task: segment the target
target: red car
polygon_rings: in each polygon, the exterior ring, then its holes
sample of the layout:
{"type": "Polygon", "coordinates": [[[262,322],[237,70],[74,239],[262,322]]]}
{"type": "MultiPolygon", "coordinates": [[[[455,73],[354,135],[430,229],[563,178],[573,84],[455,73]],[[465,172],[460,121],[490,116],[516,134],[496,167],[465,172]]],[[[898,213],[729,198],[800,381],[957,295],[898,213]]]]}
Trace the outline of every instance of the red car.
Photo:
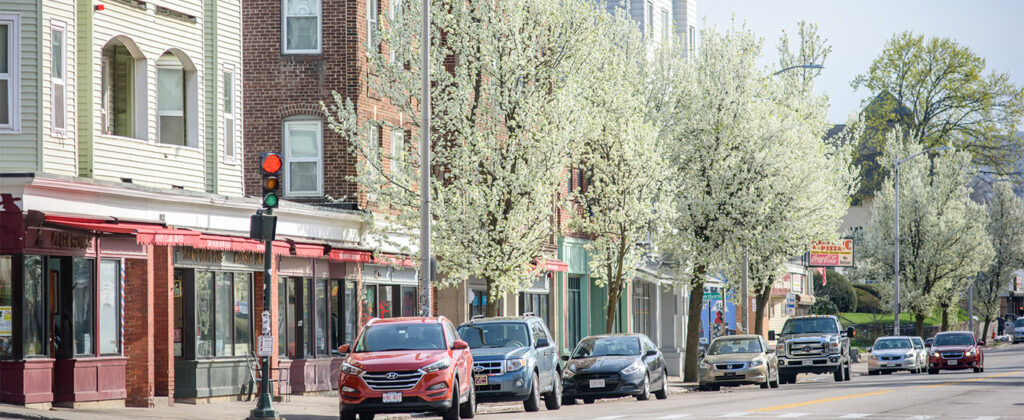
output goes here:
{"type": "Polygon", "coordinates": [[[929,359],[928,370],[929,374],[936,374],[941,370],[952,370],[973,369],[975,373],[984,371],[984,359],[982,347],[985,341],[978,341],[972,332],[962,331],[939,332],[934,338],[929,349],[929,359]]]}
{"type": "Polygon", "coordinates": [[[373,319],[364,327],[352,348],[347,345],[339,346],[339,352],[348,354],[339,373],[340,416],[342,420],[354,420],[358,413],[360,420],[370,420],[378,413],[436,412],[446,420],[461,418],[473,418],[475,413],[475,393],[471,371],[473,362],[468,344],[460,339],[455,328],[447,318],[408,317],[410,318],[373,319]]]}

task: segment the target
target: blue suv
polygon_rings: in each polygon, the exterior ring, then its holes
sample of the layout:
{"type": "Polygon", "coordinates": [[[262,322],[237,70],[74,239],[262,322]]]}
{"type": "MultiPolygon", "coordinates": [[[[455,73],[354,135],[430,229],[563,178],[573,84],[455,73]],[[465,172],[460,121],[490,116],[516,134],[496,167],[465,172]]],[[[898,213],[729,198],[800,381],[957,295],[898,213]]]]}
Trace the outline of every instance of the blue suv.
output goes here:
{"type": "Polygon", "coordinates": [[[538,411],[542,396],[547,410],[560,409],[562,397],[561,369],[556,345],[551,342],[551,335],[542,319],[528,313],[520,317],[500,317],[488,318],[476,317],[458,327],[458,335],[469,344],[474,362],[473,373],[477,402],[523,401],[525,410],[529,412],[538,411]]]}

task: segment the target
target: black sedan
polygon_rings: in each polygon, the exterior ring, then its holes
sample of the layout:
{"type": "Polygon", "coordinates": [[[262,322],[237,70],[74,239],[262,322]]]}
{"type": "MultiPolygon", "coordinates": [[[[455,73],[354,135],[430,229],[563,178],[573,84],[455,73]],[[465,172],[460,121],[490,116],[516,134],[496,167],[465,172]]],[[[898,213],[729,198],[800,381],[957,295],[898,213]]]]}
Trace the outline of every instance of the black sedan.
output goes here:
{"type": "Polygon", "coordinates": [[[574,404],[576,399],[583,399],[584,403],[593,403],[595,399],[628,396],[634,396],[639,400],[648,400],[652,393],[659,399],[667,399],[668,379],[665,362],[661,353],[649,338],[642,334],[617,334],[609,335],[589,336],[580,341],[571,356],[563,356],[563,360],[567,362],[562,372],[563,382],[563,404],[574,404]]]}

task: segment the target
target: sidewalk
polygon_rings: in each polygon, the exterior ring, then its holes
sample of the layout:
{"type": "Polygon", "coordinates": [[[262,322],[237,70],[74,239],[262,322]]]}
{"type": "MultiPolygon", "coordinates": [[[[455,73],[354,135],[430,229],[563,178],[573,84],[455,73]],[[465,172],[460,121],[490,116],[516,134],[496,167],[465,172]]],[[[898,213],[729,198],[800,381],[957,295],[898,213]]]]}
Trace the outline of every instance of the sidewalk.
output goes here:
{"type": "MultiPolygon", "coordinates": [[[[172,407],[149,408],[78,409],[54,408],[47,410],[31,409],[13,405],[0,404],[0,418],[13,418],[43,420],[106,420],[111,418],[152,419],[174,419],[225,420],[246,418],[256,403],[239,401],[195,405],[179,403],[172,407]]],[[[338,401],[336,396],[292,396],[289,402],[274,403],[274,407],[283,419],[296,420],[315,420],[334,419],[338,417],[338,401]]],[[[495,403],[478,405],[478,413],[507,413],[524,411],[522,403],[495,403]]],[[[675,394],[691,392],[696,387],[696,383],[684,383],[681,377],[669,377],[669,392],[675,394]]],[[[380,415],[375,418],[382,420],[398,420],[424,416],[420,415],[396,414],[398,415],[380,415]]]]}

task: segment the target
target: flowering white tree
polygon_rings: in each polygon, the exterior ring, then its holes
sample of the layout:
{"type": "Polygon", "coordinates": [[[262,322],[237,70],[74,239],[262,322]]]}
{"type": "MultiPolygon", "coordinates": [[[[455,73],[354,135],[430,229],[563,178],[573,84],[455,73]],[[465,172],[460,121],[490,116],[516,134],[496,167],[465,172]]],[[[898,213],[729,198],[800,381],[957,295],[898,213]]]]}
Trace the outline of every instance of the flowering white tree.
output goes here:
{"type": "Polygon", "coordinates": [[[661,230],[672,212],[671,197],[667,194],[669,172],[657,126],[650,112],[653,61],[648,57],[653,40],[644,38],[635,23],[620,10],[614,14],[606,14],[595,25],[600,43],[589,48],[593,65],[597,68],[589,81],[592,87],[581,92],[580,99],[593,121],[578,136],[579,148],[574,164],[586,179],[586,185],[569,193],[580,209],[569,223],[569,229],[594,238],[587,246],[591,277],[598,286],[607,286],[609,299],[606,308],[606,330],[611,333],[616,317],[619,300],[638,267],[652,249],[652,236],[661,230]]]}
{"type": "MultiPolygon", "coordinates": [[[[508,292],[518,291],[536,280],[541,265],[537,261],[553,233],[552,217],[558,204],[555,197],[568,161],[569,140],[588,116],[578,109],[578,95],[591,71],[583,58],[587,47],[594,44],[590,20],[598,11],[585,1],[512,0],[495,2],[488,0],[432,0],[431,26],[432,174],[431,188],[432,243],[445,277],[440,287],[473,277],[483,279],[488,287],[487,315],[497,315],[496,299],[508,292]]],[[[355,179],[367,192],[368,204],[392,231],[415,236],[419,203],[418,169],[420,68],[418,48],[421,17],[419,8],[408,5],[392,19],[382,19],[380,40],[395,54],[380,54],[377,46],[371,44],[369,89],[396,105],[411,131],[407,149],[387,152],[370,133],[372,127],[390,124],[372,116],[358,115],[351,102],[336,92],[334,105],[324,106],[330,127],[352,142],[351,150],[360,158],[355,179]]]]}
{"type": "Polygon", "coordinates": [[[987,230],[992,240],[995,257],[991,265],[979,273],[974,283],[977,299],[977,306],[984,318],[982,338],[988,336],[989,325],[993,318],[998,316],[1000,293],[1006,290],[1008,285],[1014,278],[1014,271],[1024,267],[1024,201],[1015,195],[1010,183],[1002,182],[995,185],[995,195],[988,205],[988,216],[987,230]]]}
{"type": "MultiPolygon", "coordinates": [[[[940,297],[955,295],[954,291],[966,291],[969,278],[990,265],[994,254],[992,243],[986,230],[985,207],[969,199],[969,181],[975,174],[969,153],[958,151],[919,157],[901,164],[899,172],[900,192],[900,300],[903,311],[911,313],[915,317],[917,335],[921,335],[924,319],[935,311],[940,297]]],[[[871,219],[873,223],[866,234],[863,256],[868,260],[858,268],[859,275],[885,279],[893,273],[894,190],[891,177],[876,194],[871,219]]],[[[900,129],[895,129],[889,136],[882,161],[889,166],[897,160],[923,150],[917,142],[904,139],[900,129]]],[[[889,286],[880,288],[883,296],[891,302],[894,295],[891,283],[884,283],[889,286]]]]}

